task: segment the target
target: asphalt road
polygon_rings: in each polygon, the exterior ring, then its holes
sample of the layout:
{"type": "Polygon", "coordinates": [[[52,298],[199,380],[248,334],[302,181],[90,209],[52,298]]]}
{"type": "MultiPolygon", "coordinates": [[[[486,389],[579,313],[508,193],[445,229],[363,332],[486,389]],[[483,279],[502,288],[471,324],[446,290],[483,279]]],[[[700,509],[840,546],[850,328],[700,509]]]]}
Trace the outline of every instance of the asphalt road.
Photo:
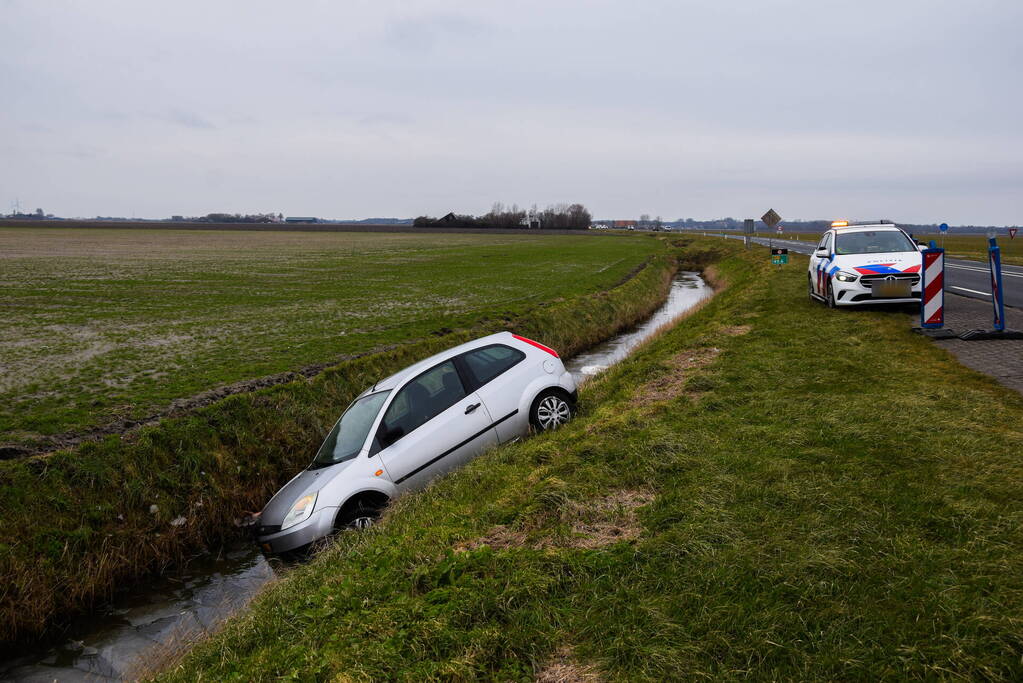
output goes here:
{"type": "MultiPolygon", "coordinates": [[[[955,259],[946,259],[945,266],[946,288],[951,293],[987,301],[991,301],[989,268],[986,262],[955,259]]],[[[1023,267],[1003,264],[1002,269],[1003,291],[1004,305],[1023,309],[1023,267]]],[[[786,248],[793,252],[809,255],[816,245],[816,241],[755,237],[753,241],[764,246],[772,245],[777,247],[786,248]]],[[[719,236],[742,240],[741,235],[720,234],[719,236]]]]}

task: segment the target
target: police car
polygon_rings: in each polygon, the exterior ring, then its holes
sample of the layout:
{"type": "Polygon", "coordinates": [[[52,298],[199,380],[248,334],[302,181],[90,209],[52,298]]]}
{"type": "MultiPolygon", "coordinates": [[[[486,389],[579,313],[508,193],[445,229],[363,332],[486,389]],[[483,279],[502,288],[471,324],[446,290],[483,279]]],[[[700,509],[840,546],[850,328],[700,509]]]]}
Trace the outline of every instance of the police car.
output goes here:
{"type": "Polygon", "coordinates": [[[810,258],[808,277],[808,293],[811,300],[820,300],[830,307],[885,303],[900,304],[919,303],[921,295],[921,278],[922,258],[919,245],[904,231],[893,223],[885,222],[854,224],[847,221],[835,221],[822,237],[810,258]]]}

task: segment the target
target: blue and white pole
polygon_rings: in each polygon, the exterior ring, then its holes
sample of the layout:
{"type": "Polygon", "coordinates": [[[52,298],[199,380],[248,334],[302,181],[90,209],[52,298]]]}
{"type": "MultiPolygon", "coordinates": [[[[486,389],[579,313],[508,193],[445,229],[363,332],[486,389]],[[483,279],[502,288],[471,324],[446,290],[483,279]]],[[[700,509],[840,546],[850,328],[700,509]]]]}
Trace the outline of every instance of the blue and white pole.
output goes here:
{"type": "Polygon", "coordinates": [[[1002,279],[1000,259],[1000,249],[997,244],[995,235],[988,233],[989,241],[989,246],[988,250],[991,281],[992,300],[994,309],[994,329],[1001,332],[1005,330],[1004,313],[1004,304],[1002,286],[1002,279]]]}

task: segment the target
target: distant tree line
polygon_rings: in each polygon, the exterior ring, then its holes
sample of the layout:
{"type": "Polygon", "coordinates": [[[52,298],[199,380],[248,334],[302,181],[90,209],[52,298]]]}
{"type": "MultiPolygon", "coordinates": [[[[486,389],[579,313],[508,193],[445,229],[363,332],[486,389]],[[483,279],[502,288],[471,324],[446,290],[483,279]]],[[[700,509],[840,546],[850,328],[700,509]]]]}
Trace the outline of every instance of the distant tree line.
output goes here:
{"type": "Polygon", "coordinates": [[[276,213],[259,213],[255,214],[225,213],[210,213],[204,216],[196,217],[172,216],[172,221],[200,222],[221,223],[276,223],[283,222],[284,218],[282,214],[276,213]]]}
{"type": "Polygon", "coordinates": [[[530,210],[520,209],[515,203],[506,209],[502,203],[496,202],[488,213],[478,216],[457,214],[453,212],[439,218],[420,216],[413,220],[414,227],[442,227],[510,229],[572,229],[584,230],[590,227],[592,220],[590,212],[581,204],[556,204],[539,211],[535,205],[530,210]]]}

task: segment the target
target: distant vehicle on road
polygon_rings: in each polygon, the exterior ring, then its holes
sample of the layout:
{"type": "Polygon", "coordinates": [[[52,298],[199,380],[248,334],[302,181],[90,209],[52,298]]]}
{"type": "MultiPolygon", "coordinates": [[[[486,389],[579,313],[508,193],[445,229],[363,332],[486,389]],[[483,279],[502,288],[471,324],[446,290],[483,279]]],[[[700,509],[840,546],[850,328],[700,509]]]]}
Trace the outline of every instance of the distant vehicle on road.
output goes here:
{"type": "Polygon", "coordinates": [[[911,239],[907,233],[893,223],[850,224],[846,221],[837,221],[824,233],[810,258],[808,276],[808,292],[810,299],[822,301],[830,307],[885,303],[892,304],[919,303],[922,260],[919,245],[911,239]]]}
{"type": "Polygon", "coordinates": [[[504,332],[469,342],[422,361],[374,384],[357,397],[330,431],[309,467],[288,482],[265,506],[253,529],[264,552],[275,554],[297,551],[337,530],[370,526],[388,501],[403,492],[422,488],[432,479],[467,462],[491,445],[517,440],[532,431],[554,430],[572,417],[578,397],[575,382],[554,350],[524,337],[504,332]]]}

